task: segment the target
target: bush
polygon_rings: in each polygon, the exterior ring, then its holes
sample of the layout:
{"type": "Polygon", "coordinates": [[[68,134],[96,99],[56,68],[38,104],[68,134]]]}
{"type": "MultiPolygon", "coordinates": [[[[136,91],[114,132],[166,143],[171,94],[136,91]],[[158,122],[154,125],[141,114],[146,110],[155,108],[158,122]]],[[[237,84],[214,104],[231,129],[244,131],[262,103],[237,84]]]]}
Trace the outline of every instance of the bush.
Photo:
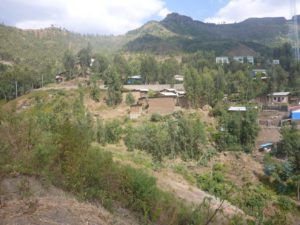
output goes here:
{"type": "Polygon", "coordinates": [[[219,163],[218,163],[213,166],[213,170],[212,173],[208,173],[199,175],[197,178],[197,184],[201,189],[219,197],[228,198],[228,191],[232,189],[233,185],[225,179],[224,170],[224,165],[219,163]]]}
{"type": "Polygon", "coordinates": [[[135,99],[132,93],[130,91],[126,96],[126,100],[125,101],[128,106],[129,106],[135,103],[135,99]]]}
{"type": "Polygon", "coordinates": [[[90,91],[90,96],[94,101],[99,102],[100,100],[100,88],[95,84],[94,83],[90,91]]]}
{"type": "Polygon", "coordinates": [[[163,116],[161,114],[157,113],[153,113],[151,116],[150,121],[153,122],[158,122],[162,120],[163,118],[163,116]]]}
{"type": "Polygon", "coordinates": [[[285,196],[281,196],[278,198],[278,202],[277,202],[279,206],[282,210],[291,211],[295,209],[296,208],[296,204],[291,200],[287,197],[285,196]]]}
{"type": "MultiPolygon", "coordinates": [[[[190,159],[194,159],[198,160],[205,153],[207,140],[205,128],[198,115],[186,115],[180,113],[164,118],[164,123],[151,123],[149,122],[134,128],[131,128],[126,134],[125,138],[125,143],[130,150],[135,149],[143,150],[151,154],[156,161],[161,161],[163,156],[168,156],[171,158],[178,156],[185,160],[190,159]]],[[[157,116],[153,116],[152,120],[158,120],[157,116]]]]}
{"type": "Polygon", "coordinates": [[[119,120],[113,120],[109,122],[106,122],[105,125],[105,140],[106,142],[111,144],[119,142],[119,141],[121,138],[122,132],[122,128],[119,120]]]}

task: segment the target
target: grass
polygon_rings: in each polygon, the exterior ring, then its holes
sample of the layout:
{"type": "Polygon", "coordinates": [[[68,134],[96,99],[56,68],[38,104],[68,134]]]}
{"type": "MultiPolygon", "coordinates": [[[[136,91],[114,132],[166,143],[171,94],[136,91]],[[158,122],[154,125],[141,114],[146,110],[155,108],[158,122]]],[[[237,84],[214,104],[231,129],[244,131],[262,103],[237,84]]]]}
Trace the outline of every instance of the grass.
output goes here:
{"type": "Polygon", "coordinates": [[[157,166],[155,163],[154,164],[150,155],[142,151],[137,150],[131,151],[132,152],[127,151],[125,146],[120,144],[121,145],[109,145],[105,147],[105,150],[111,152],[113,156],[114,159],[121,162],[123,161],[124,162],[125,161],[134,163],[136,165],[146,169],[155,169],[158,167],[157,166]]]}
{"type": "Polygon", "coordinates": [[[174,165],[173,170],[174,172],[179,174],[182,175],[182,176],[189,184],[194,185],[197,183],[195,178],[193,174],[189,171],[185,164],[182,163],[174,165]]]}

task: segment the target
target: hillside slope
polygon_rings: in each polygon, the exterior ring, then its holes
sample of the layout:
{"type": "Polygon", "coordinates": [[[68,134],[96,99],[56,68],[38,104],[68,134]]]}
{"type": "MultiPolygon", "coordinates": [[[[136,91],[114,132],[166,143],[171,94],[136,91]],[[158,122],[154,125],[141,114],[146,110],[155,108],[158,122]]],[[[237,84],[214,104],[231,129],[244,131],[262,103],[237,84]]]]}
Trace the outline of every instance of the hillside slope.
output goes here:
{"type": "Polygon", "coordinates": [[[20,176],[16,176],[14,177],[7,177],[0,182],[1,197],[0,224],[50,224],[76,224],[121,225],[135,225],[139,224],[129,212],[124,209],[119,209],[114,215],[101,206],[92,205],[92,204],[84,202],[80,202],[73,197],[49,184],[44,184],[40,181],[32,177],[20,176]]]}
{"type": "Polygon", "coordinates": [[[170,32],[176,35],[170,36],[160,32],[161,36],[157,35],[157,31],[150,30],[145,27],[142,27],[134,31],[129,32],[128,34],[135,33],[138,37],[126,45],[127,50],[132,51],[137,51],[148,50],[157,52],[158,46],[165,48],[167,42],[172,45],[166,50],[170,52],[179,50],[184,51],[213,50],[221,54],[230,50],[234,46],[241,42],[248,46],[253,48],[258,51],[263,52],[262,46],[266,46],[270,47],[278,45],[286,40],[289,29],[290,20],[289,21],[282,17],[270,18],[251,18],[239,23],[229,24],[215,24],[198,21],[186,16],[180,15],[176,13],[173,13],[168,15],[165,19],[159,22],[159,25],[170,32]]]}

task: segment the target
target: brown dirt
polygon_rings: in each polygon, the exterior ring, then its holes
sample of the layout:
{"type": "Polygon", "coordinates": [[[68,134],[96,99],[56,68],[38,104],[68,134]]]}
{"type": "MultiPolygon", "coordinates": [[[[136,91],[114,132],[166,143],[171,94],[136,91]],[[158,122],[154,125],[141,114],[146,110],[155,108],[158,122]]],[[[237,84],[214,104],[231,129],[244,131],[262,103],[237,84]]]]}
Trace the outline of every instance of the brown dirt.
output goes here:
{"type": "MultiPolygon", "coordinates": [[[[174,194],[181,199],[189,203],[196,204],[201,204],[206,198],[211,199],[211,205],[212,209],[216,209],[221,205],[221,200],[207,193],[196,187],[191,185],[186,181],[181,176],[169,171],[165,171],[162,173],[155,173],[155,176],[157,179],[158,186],[163,190],[168,191],[174,194]]],[[[229,202],[225,201],[221,209],[226,216],[232,216],[238,214],[244,214],[242,210],[230,204],[229,202]]]]}
{"type": "Polygon", "coordinates": [[[34,225],[47,224],[70,224],[74,225],[89,224],[109,225],[113,224],[120,225],[135,225],[139,224],[135,218],[126,210],[120,208],[116,210],[116,214],[112,214],[100,206],[96,206],[89,203],[79,202],[73,197],[58,189],[52,186],[45,187],[37,180],[31,177],[20,176],[12,178],[5,178],[0,185],[0,225],[25,225],[30,224],[34,225]]]}
{"type": "MultiPolygon", "coordinates": [[[[206,198],[211,199],[211,206],[212,210],[216,209],[221,205],[221,200],[210,194],[200,189],[194,185],[189,184],[182,176],[173,172],[172,167],[166,166],[158,171],[154,171],[151,169],[146,170],[157,179],[157,183],[159,188],[167,192],[170,192],[187,203],[187,204],[196,205],[201,204],[206,198]]],[[[119,147],[115,146],[114,147],[110,146],[113,152],[118,152],[119,155],[122,155],[121,159],[118,159],[118,162],[137,168],[144,168],[142,164],[137,164],[132,161],[125,156],[130,153],[127,152],[125,147],[120,145],[119,147]]],[[[237,207],[233,205],[226,201],[225,200],[222,207],[223,215],[226,217],[231,217],[237,214],[244,214],[244,212],[237,207]]],[[[173,159],[173,163],[170,161],[167,162],[167,164],[172,164],[179,163],[182,161],[176,162],[173,159]]],[[[224,224],[222,223],[226,220],[220,220],[220,224],[224,224]]]]}
{"type": "Polygon", "coordinates": [[[269,142],[276,143],[280,141],[281,139],[280,129],[279,127],[275,128],[261,127],[261,129],[256,140],[256,146],[258,149],[260,145],[269,142]]]}
{"type": "Polygon", "coordinates": [[[236,185],[241,188],[248,182],[255,183],[259,183],[259,179],[256,174],[262,174],[264,173],[263,168],[264,170],[263,164],[261,164],[256,155],[250,155],[245,153],[225,152],[220,154],[211,162],[211,166],[216,163],[220,163],[224,164],[224,165],[226,172],[225,172],[228,179],[236,185]]]}

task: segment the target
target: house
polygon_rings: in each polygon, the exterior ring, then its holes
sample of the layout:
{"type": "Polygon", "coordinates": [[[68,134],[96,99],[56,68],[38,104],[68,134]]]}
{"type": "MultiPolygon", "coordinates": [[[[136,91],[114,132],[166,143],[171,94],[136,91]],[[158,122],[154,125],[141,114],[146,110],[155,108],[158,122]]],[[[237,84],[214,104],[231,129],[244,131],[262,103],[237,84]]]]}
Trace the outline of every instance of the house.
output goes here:
{"type": "Polygon", "coordinates": [[[177,96],[157,96],[159,97],[154,97],[148,98],[148,112],[149,114],[158,113],[164,115],[169,114],[174,112],[177,104],[177,96]]]}
{"type": "Polygon", "coordinates": [[[127,82],[127,84],[130,84],[128,85],[133,84],[142,84],[143,82],[142,83],[142,79],[141,75],[136,75],[128,77],[127,82]]]}
{"type": "Polygon", "coordinates": [[[183,83],[184,81],[184,76],[180,75],[175,75],[174,77],[175,83],[180,84],[178,83],[183,83]]]}
{"type": "Polygon", "coordinates": [[[219,64],[228,64],[229,62],[229,58],[225,56],[219,56],[221,57],[216,57],[216,63],[219,64]]]}
{"type": "Polygon", "coordinates": [[[273,143],[269,142],[271,143],[267,143],[260,145],[259,150],[259,151],[268,153],[272,151],[273,145],[273,143]]]}
{"type": "Polygon", "coordinates": [[[255,69],[251,71],[251,75],[254,77],[260,74],[260,75],[265,76],[267,76],[267,70],[265,69],[255,69]]]}
{"type": "Polygon", "coordinates": [[[233,112],[243,112],[247,111],[246,107],[242,106],[240,107],[234,106],[232,106],[228,108],[228,111],[233,112]]]}
{"type": "Polygon", "coordinates": [[[272,62],[273,65],[279,65],[280,64],[280,60],[278,59],[274,59],[272,62]]]}
{"type": "Polygon", "coordinates": [[[268,79],[267,70],[265,69],[255,69],[251,71],[251,77],[252,75],[253,79],[256,79],[257,76],[259,76],[261,80],[266,81],[268,79]]]}
{"type": "Polygon", "coordinates": [[[246,56],[246,58],[247,62],[253,65],[254,63],[254,57],[252,56],[246,56]]]}
{"type": "Polygon", "coordinates": [[[241,63],[245,63],[245,62],[247,63],[254,64],[254,57],[252,56],[235,56],[234,55],[233,60],[241,63]]]}
{"type": "Polygon", "coordinates": [[[176,89],[172,88],[167,88],[169,89],[164,89],[160,91],[160,94],[164,96],[172,96],[176,97],[174,96],[178,97],[181,96],[185,96],[185,91],[180,91],[176,89]]]}
{"type": "Polygon", "coordinates": [[[242,63],[244,63],[244,56],[234,56],[233,59],[235,61],[242,63]]]}
{"type": "Polygon", "coordinates": [[[59,83],[63,82],[64,78],[62,76],[58,75],[55,77],[56,82],[59,83]]]}
{"type": "Polygon", "coordinates": [[[131,105],[130,110],[130,111],[129,115],[130,119],[136,119],[140,117],[142,114],[143,110],[142,106],[143,108],[142,104],[136,103],[138,104],[131,105]]]}
{"type": "Polygon", "coordinates": [[[273,93],[268,95],[268,103],[271,104],[287,104],[289,103],[290,95],[292,93],[288,92],[275,92],[273,93]]]}

